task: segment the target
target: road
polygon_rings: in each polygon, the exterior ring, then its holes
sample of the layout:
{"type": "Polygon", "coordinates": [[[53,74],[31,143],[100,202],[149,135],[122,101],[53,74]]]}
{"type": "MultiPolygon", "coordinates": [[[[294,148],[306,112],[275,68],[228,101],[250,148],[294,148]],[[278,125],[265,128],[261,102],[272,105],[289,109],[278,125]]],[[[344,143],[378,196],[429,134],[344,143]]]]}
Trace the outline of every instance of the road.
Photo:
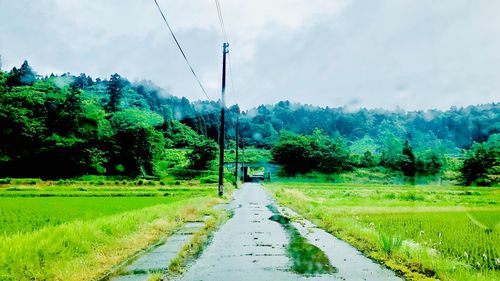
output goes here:
{"type": "Polygon", "coordinates": [[[281,224],[269,219],[274,214],[268,206],[276,204],[259,184],[253,183],[246,183],[238,190],[234,192],[234,216],[217,231],[211,243],[202,254],[178,280],[198,281],[245,280],[306,280],[310,281],[321,280],[402,280],[391,271],[372,261],[344,242],[317,228],[308,221],[304,221],[299,224],[293,222],[298,232],[314,245],[321,249],[328,258],[331,265],[337,269],[336,273],[308,275],[304,275],[293,272],[291,268],[292,261],[287,251],[291,238],[290,232],[281,224]]]}

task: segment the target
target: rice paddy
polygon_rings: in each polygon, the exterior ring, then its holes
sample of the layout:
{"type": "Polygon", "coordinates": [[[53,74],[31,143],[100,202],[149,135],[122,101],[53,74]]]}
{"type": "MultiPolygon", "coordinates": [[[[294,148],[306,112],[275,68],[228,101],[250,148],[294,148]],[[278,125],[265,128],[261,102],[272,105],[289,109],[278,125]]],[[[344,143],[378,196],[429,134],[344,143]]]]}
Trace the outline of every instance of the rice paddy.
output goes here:
{"type": "Polygon", "coordinates": [[[367,255],[384,263],[410,280],[500,280],[500,189],[493,187],[489,188],[445,186],[422,186],[358,185],[285,181],[265,185],[275,195],[280,203],[287,205],[339,237],[349,242],[367,255]]]}
{"type": "Polygon", "coordinates": [[[216,198],[215,187],[167,186],[98,186],[78,184],[68,186],[12,186],[0,188],[0,280],[91,280],[99,277],[113,266],[135,253],[174,231],[186,221],[199,219],[221,200],[216,198]]]}

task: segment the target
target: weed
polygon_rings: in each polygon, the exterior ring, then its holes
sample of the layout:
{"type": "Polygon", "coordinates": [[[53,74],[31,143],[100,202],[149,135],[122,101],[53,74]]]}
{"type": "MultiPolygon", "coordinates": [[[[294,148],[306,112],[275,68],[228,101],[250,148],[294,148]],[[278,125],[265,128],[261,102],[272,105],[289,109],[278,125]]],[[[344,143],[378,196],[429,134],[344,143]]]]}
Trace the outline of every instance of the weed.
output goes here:
{"type": "Polygon", "coordinates": [[[388,235],[384,233],[380,233],[380,237],[382,244],[382,248],[384,252],[388,255],[390,255],[395,251],[399,249],[402,245],[403,240],[401,237],[388,235]]]}

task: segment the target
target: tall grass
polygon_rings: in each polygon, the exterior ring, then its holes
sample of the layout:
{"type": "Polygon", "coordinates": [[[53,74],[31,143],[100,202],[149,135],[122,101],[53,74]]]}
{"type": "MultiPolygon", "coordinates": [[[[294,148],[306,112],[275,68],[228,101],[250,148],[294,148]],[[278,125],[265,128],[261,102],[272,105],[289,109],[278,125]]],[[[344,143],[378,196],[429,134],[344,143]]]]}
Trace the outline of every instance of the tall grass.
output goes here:
{"type": "Polygon", "coordinates": [[[391,255],[395,250],[399,249],[402,245],[403,239],[399,236],[394,236],[388,235],[384,233],[380,233],[380,237],[382,244],[382,248],[385,253],[389,255],[391,255]]]}

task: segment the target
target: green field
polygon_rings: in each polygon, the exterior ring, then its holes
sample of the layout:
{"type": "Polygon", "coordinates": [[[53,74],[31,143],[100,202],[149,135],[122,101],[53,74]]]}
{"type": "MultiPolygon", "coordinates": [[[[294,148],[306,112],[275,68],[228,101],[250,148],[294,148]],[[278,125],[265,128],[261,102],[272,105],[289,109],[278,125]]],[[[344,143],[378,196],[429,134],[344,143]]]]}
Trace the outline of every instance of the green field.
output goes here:
{"type": "Polygon", "coordinates": [[[216,189],[211,186],[198,187],[190,186],[95,186],[84,183],[65,185],[42,184],[21,186],[8,186],[0,189],[0,280],[88,280],[97,278],[110,268],[144,247],[171,233],[187,220],[197,220],[211,210],[211,206],[221,201],[216,196],[216,189]]]}
{"type": "Polygon", "coordinates": [[[265,185],[275,195],[280,203],[287,205],[335,235],[349,242],[369,256],[382,262],[411,280],[439,279],[444,280],[500,280],[500,188],[469,188],[450,186],[363,185],[284,181],[265,185]]]}

